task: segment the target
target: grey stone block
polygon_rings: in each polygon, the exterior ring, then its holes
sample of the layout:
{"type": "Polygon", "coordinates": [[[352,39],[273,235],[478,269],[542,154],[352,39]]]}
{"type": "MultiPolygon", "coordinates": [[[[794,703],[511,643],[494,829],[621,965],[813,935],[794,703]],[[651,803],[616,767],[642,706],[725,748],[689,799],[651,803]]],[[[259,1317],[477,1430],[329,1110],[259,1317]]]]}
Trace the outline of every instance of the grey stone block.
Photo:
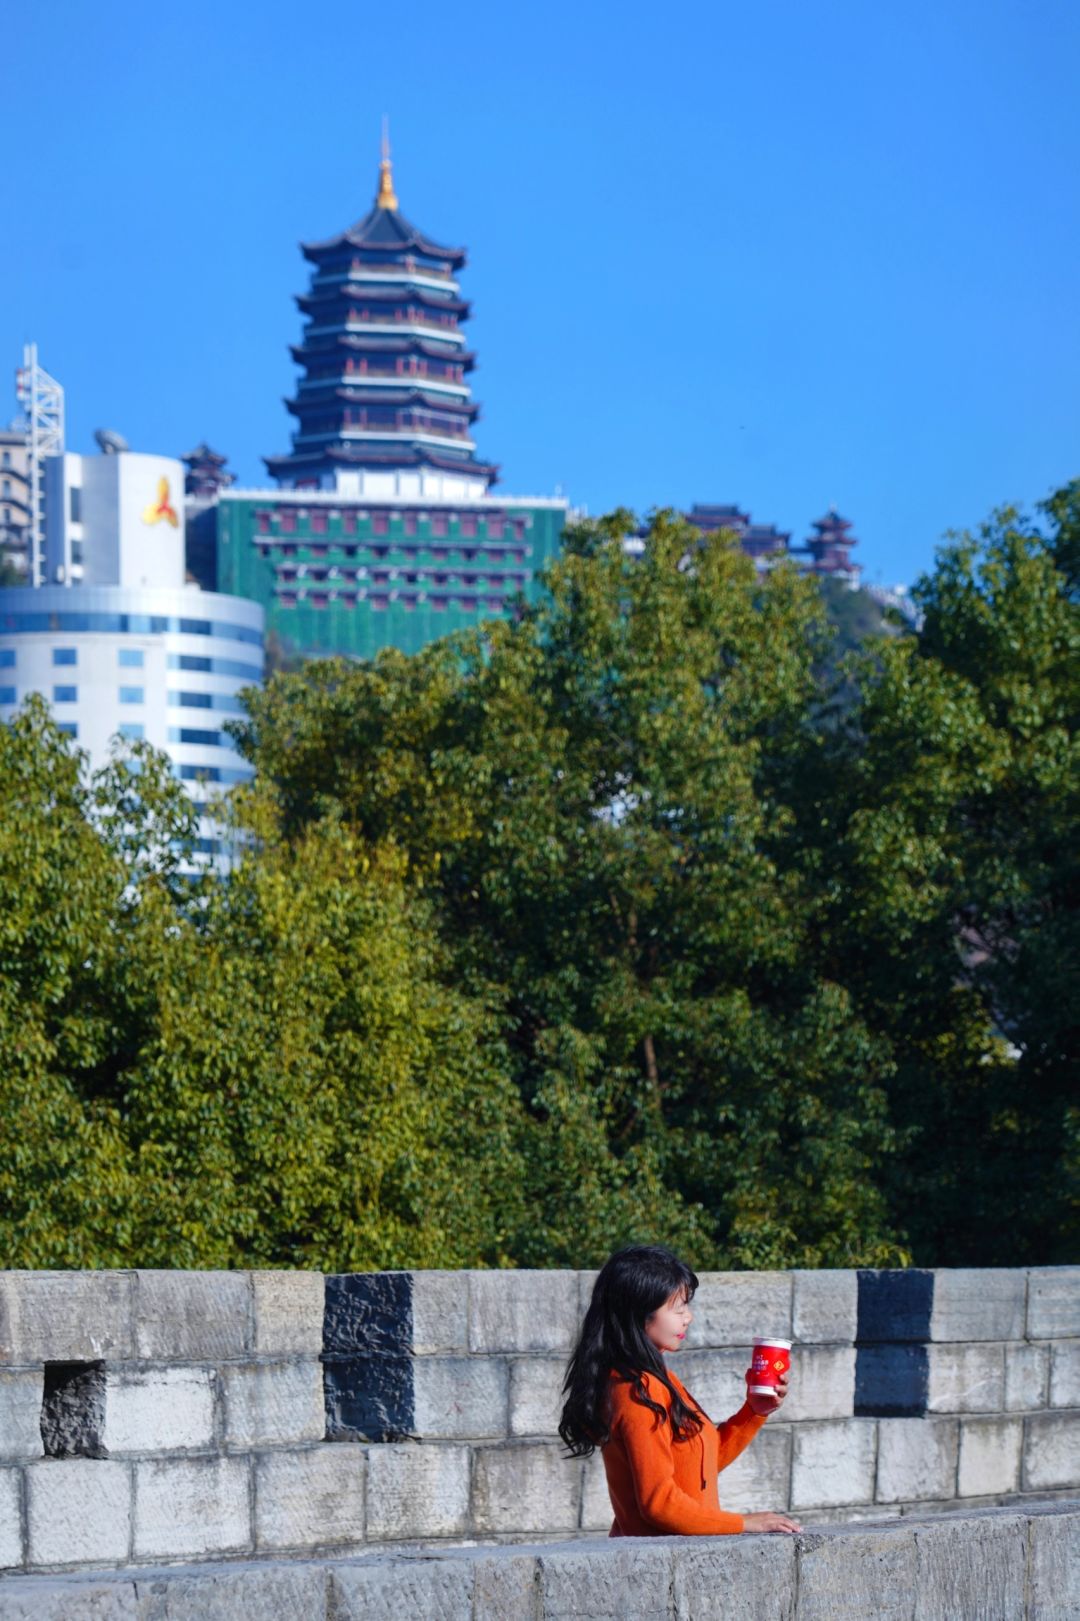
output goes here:
{"type": "Polygon", "coordinates": [[[858,1297],[858,1275],[854,1269],[825,1269],[820,1271],[798,1270],[793,1272],[793,1303],[792,1336],[798,1345],[840,1343],[853,1343],[856,1337],[858,1297]]]}
{"type": "Polygon", "coordinates": [[[949,1519],[915,1525],[916,1559],[915,1621],[1006,1621],[1024,1616],[1027,1554],[1027,1525],[1022,1515],[996,1515],[992,1518],[949,1519]]]}
{"type": "Polygon", "coordinates": [[[368,1541],[413,1540],[463,1534],[469,1528],[470,1456],[467,1447],[401,1443],[369,1447],[367,1462],[367,1505],[366,1534],[368,1541]]]}
{"type": "Polygon", "coordinates": [[[470,1561],[447,1558],[401,1557],[395,1560],[358,1561],[355,1565],[331,1565],[330,1570],[330,1614],[338,1621],[426,1621],[467,1621],[471,1615],[474,1572],[470,1561]]]}
{"type": "Polygon", "coordinates": [[[14,1468],[0,1469],[0,1570],[17,1568],[23,1565],[22,1499],[23,1483],[22,1471],[14,1468]]]}
{"type": "Polygon", "coordinates": [[[1030,1491],[1080,1487],[1080,1413],[1056,1413],[1026,1417],[1023,1462],[1023,1489],[1030,1491]]]}
{"type": "Polygon", "coordinates": [[[1030,1581],[1028,1621],[1076,1621],[1080,1616],[1080,1512],[1049,1515],[1029,1515],[1030,1581]]]}
{"type": "Polygon", "coordinates": [[[243,1562],[215,1570],[205,1567],[136,1577],[134,1585],[137,1597],[139,1621],[292,1621],[303,1616],[304,1621],[326,1621],[329,1577],[327,1567],[306,1563],[263,1565],[243,1562]]]}
{"type": "Polygon", "coordinates": [[[276,1271],[262,1270],[249,1273],[253,1302],[254,1324],[253,1349],[258,1353],[278,1355],[317,1355],[322,1351],[325,1283],[321,1273],[306,1271],[276,1271]]]}
{"type": "Polygon", "coordinates": [[[582,1271],[577,1274],[578,1282],[578,1311],[579,1321],[583,1319],[590,1305],[595,1284],[599,1274],[598,1270],[582,1271]]]}
{"type": "Polygon", "coordinates": [[[464,1439],[469,1438],[504,1438],[508,1430],[508,1405],[509,1371],[505,1360],[498,1357],[451,1357],[431,1356],[417,1359],[412,1365],[415,1433],[422,1438],[464,1439]]]}
{"type": "Polygon", "coordinates": [[[134,1516],[134,1557],[141,1560],[157,1557],[170,1558],[245,1551],[251,1547],[251,1524],[248,1458],[233,1457],[185,1458],[137,1460],[133,1465],[135,1481],[134,1516]]]}
{"type": "Polygon", "coordinates": [[[843,1421],[803,1424],[793,1431],[791,1506],[795,1509],[872,1503],[874,1495],[877,1435],[877,1420],[848,1419],[843,1421]]]}
{"type": "Polygon", "coordinates": [[[469,1276],[470,1321],[469,1326],[470,1349],[475,1352],[531,1352],[568,1354],[578,1330],[576,1273],[535,1270],[473,1271],[469,1276]]]}
{"type": "Polygon", "coordinates": [[[1025,1331],[1026,1277],[1024,1269],[984,1268],[936,1269],[929,1338],[933,1341],[1006,1341],[1023,1339],[1025,1331]]]}
{"type": "Polygon", "coordinates": [[[1009,1493],[1018,1490],[1023,1433],[1022,1418],[984,1417],[961,1419],[957,1491],[960,1497],[967,1497],[1009,1493]]]}
{"type": "Polygon", "coordinates": [[[86,1580],[72,1578],[39,1576],[15,1578],[0,1585],[0,1621],[129,1621],[136,1621],[138,1615],[135,1585],[130,1579],[106,1576],[86,1580]]]}
{"type": "Polygon", "coordinates": [[[226,1442],[230,1447],[257,1447],[287,1443],[297,1444],[324,1439],[326,1426],[323,1390],[323,1370],[318,1360],[226,1364],[221,1371],[225,1398],[226,1442]]]}
{"type": "Polygon", "coordinates": [[[809,1347],[797,1346],[793,1348],[789,1393],[779,1414],[786,1423],[835,1418],[850,1418],[854,1412],[856,1353],[854,1346],[809,1347]]]}
{"type": "Polygon", "coordinates": [[[48,1271],[0,1272],[0,1333],[6,1336],[0,1348],[0,1361],[11,1366],[51,1361],[68,1362],[123,1358],[132,1355],[132,1274],[120,1271],[53,1272],[48,1271]]]}
{"type": "Polygon", "coordinates": [[[147,1369],[124,1368],[106,1371],[105,1445],[110,1454],[134,1452],[154,1453],[183,1449],[207,1449],[214,1443],[214,1400],[217,1375],[213,1369],[192,1367],[158,1367],[147,1369]]]}
{"type": "Polygon", "coordinates": [[[746,1350],[748,1366],[753,1338],[772,1334],[791,1339],[793,1289],[792,1274],[788,1272],[729,1272],[701,1274],[699,1288],[692,1305],[694,1320],[691,1335],[695,1346],[737,1346],[746,1350]]]}
{"type": "Polygon", "coordinates": [[[263,1453],[255,1459],[255,1541],[260,1551],[275,1548],[340,1547],[364,1543],[364,1522],[366,1450],[358,1446],[326,1444],[300,1450],[263,1453]]]}
{"type": "Polygon", "coordinates": [[[469,1273],[449,1271],[419,1271],[412,1274],[413,1350],[416,1355],[465,1353],[468,1349],[469,1273]]]}
{"type": "Polygon", "coordinates": [[[1080,1407],[1080,1339],[1052,1342],[1050,1349],[1050,1375],[1049,1402],[1051,1407],[1080,1407]]]}
{"type": "Polygon", "coordinates": [[[481,1535],[505,1533],[520,1535],[577,1531],[580,1513],[581,1469],[575,1461],[564,1459],[556,1443],[522,1442],[500,1447],[478,1447],[473,1454],[472,1513],[474,1531],[481,1535]]]}
{"type": "Polygon", "coordinates": [[[539,1615],[545,1621],[563,1621],[572,1616],[594,1621],[669,1621],[671,1610],[669,1600],[673,1575],[673,1550],[671,1538],[623,1539],[623,1545],[617,1548],[559,1549],[541,1553],[538,1558],[540,1599],[539,1615]]]}
{"type": "Polygon", "coordinates": [[[13,1372],[0,1370],[0,1462],[39,1458],[44,1454],[40,1426],[43,1389],[43,1378],[40,1370],[13,1372]]]}
{"type": "Polygon", "coordinates": [[[1048,1405],[1049,1346],[1045,1344],[1020,1343],[1004,1346],[1005,1374],[1005,1411],[1027,1411],[1041,1409],[1048,1405]]]}
{"type": "Polygon", "coordinates": [[[510,1366],[510,1434],[516,1436],[530,1435],[552,1437],[556,1434],[564,1400],[562,1385],[566,1367],[565,1359],[535,1358],[515,1359],[510,1366]]]}
{"type": "Polygon", "coordinates": [[[913,1530],[903,1527],[883,1529],[862,1527],[831,1534],[825,1531],[805,1532],[797,1539],[798,1583],[797,1621],[863,1621],[872,1616],[877,1621],[914,1621],[917,1557],[913,1530]]]}
{"type": "Polygon", "coordinates": [[[1062,1338],[1080,1336],[1080,1266],[1057,1266],[1028,1269],[1027,1338],[1032,1339],[1062,1338]]]}
{"type": "Polygon", "coordinates": [[[796,1567],[795,1538],[789,1535],[753,1534],[721,1538],[689,1539],[678,1548],[675,1559],[673,1590],[675,1614],[679,1621],[699,1621],[708,1616],[723,1617],[723,1621],[790,1621],[795,1613],[796,1567]]]}
{"type": "Polygon", "coordinates": [[[27,1467],[28,1565],[78,1564],[92,1562],[122,1562],[129,1557],[132,1519],[132,1484],[129,1464],[97,1458],[46,1459],[27,1467]]]}
{"type": "Polygon", "coordinates": [[[879,1419],[876,1499],[880,1504],[919,1500],[950,1499],[955,1498],[958,1454],[958,1421],[949,1419],[899,1419],[879,1419]]]}
{"type": "Polygon", "coordinates": [[[1004,1406],[1004,1349],[1001,1345],[985,1344],[959,1345],[930,1345],[928,1355],[928,1410],[933,1413],[952,1412],[1001,1412],[1004,1406]]]}
{"type": "Polygon", "coordinates": [[[746,1400],[747,1388],[745,1376],[750,1362],[750,1350],[699,1349],[692,1347],[667,1358],[668,1365],[711,1419],[718,1424],[737,1412],[746,1400]]]}
{"type": "Polygon", "coordinates": [[[607,1485],[606,1471],[600,1453],[596,1453],[582,1462],[582,1503],[580,1524],[582,1531],[609,1533],[613,1522],[614,1513],[607,1485]]]}
{"type": "Polygon", "coordinates": [[[501,1551],[493,1550],[487,1557],[477,1556],[474,1568],[472,1621],[532,1621],[539,1609],[539,1569],[535,1555],[518,1553],[509,1547],[501,1551]]]}
{"type": "Polygon", "coordinates": [[[224,1271],[188,1272],[143,1269],[135,1274],[135,1336],[137,1356],[149,1359],[215,1358],[237,1356],[251,1351],[254,1335],[251,1281],[248,1273],[224,1271]]]}
{"type": "Polygon", "coordinates": [[[761,1511],[783,1512],[789,1507],[792,1445],[792,1426],[773,1427],[771,1420],[736,1460],[720,1472],[718,1483],[720,1503],[725,1510],[742,1513],[761,1511]]]}

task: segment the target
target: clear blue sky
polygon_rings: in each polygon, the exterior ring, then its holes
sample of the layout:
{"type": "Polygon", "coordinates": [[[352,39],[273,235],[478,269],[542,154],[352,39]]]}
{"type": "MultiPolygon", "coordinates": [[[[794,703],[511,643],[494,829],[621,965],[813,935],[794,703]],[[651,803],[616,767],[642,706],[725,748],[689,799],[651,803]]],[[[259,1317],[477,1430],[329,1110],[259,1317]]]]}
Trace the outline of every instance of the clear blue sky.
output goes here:
{"type": "Polygon", "coordinates": [[[468,247],[481,453],[500,463],[507,493],[565,492],[591,510],[731,500],[801,536],[831,501],[854,519],[867,577],[908,581],[930,562],[939,537],[1009,499],[1031,504],[1080,471],[1080,93],[1080,7],[1072,0],[701,0],[675,7],[635,0],[321,5],[52,0],[9,8],[0,59],[7,189],[0,273],[0,358],[14,368],[29,337],[67,389],[70,449],[90,449],[96,425],[123,431],[135,448],[179,454],[203,437],[228,454],[243,483],[266,482],[260,454],[288,448],[290,420],[281,403],[295,376],[286,348],[301,331],[292,296],[307,284],[297,242],[331,235],[367,210],[374,191],[381,114],[389,113],[401,209],[435,238],[468,247]]]}

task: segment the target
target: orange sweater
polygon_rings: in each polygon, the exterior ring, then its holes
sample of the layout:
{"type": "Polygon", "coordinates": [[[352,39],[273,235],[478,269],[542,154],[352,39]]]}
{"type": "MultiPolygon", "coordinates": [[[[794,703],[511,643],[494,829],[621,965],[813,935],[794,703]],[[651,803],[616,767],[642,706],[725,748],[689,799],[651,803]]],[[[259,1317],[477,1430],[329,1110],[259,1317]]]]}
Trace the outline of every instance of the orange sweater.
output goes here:
{"type": "MultiPolygon", "coordinates": [[[[764,1425],[767,1415],[755,1415],[748,1403],[718,1428],[706,1418],[698,1435],[683,1440],[673,1439],[670,1425],[632,1397],[632,1385],[613,1374],[611,1382],[610,1437],[601,1450],[615,1517],[611,1536],[706,1535],[738,1533],[744,1529],[743,1515],[720,1509],[716,1475],[742,1452],[764,1425]]],[[[668,1409],[671,1395],[659,1380],[646,1373],[643,1377],[648,1397],[668,1409]]],[[[696,1406],[681,1383],[669,1369],[669,1376],[687,1406],[696,1406]]]]}

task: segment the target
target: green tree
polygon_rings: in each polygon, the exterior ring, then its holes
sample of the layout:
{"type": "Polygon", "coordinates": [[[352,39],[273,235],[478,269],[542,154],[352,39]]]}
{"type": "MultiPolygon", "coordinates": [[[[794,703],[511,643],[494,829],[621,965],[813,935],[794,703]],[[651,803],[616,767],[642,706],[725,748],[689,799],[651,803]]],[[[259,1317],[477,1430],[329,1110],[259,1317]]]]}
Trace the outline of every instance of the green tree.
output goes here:
{"type": "Polygon", "coordinates": [[[814,907],[795,874],[781,871],[769,852],[792,812],[775,794],[775,758],[798,748],[817,694],[814,666],[827,638],[817,589],[790,569],[762,579],[727,537],[705,538],[665,513],[654,517],[641,561],[625,556],[626,513],[572,530],[544,601],[518,619],[408,658],[388,653],[367,666],[312,666],[257,696],[241,745],[280,791],[285,825],[295,830],[337,814],[367,840],[392,837],[407,854],[412,881],[437,897],[439,925],[466,984],[477,994],[499,987],[513,1078],[530,1115],[530,1223],[511,1246],[516,1257],[564,1264],[602,1257],[614,1242],[648,1232],[691,1244],[702,1258],[739,1264],[851,1264],[897,1253],[872,1171],[892,1146],[882,1086],[892,1067],[889,1051],[861,1021],[844,986],[817,977],[807,959],[814,907]]]}

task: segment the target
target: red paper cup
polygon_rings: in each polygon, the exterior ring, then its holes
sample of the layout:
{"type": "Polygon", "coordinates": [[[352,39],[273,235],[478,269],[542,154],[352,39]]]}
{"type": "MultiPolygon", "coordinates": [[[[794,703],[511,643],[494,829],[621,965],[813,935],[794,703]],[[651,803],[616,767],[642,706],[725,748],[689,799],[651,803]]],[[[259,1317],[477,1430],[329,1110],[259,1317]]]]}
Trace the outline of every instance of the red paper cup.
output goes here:
{"type": "Polygon", "coordinates": [[[753,1393],[774,1394],[781,1377],[790,1370],[791,1341],[775,1337],[754,1339],[749,1389],[753,1393]]]}

